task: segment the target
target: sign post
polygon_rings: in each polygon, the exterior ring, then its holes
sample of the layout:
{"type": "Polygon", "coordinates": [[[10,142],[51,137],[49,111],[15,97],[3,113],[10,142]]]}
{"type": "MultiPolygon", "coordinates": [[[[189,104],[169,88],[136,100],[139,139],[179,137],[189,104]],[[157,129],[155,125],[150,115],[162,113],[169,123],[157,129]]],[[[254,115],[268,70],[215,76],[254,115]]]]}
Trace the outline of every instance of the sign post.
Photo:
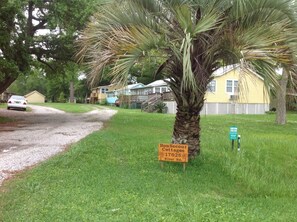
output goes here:
{"type": "Polygon", "coordinates": [[[179,162],[183,163],[183,169],[185,170],[186,163],[188,162],[188,145],[186,144],[159,144],[158,149],[158,159],[161,163],[161,167],[163,168],[163,163],[164,161],[173,162],[179,162]]]}
{"type": "Polygon", "coordinates": [[[240,147],[241,137],[242,136],[238,135],[238,143],[237,141],[238,145],[238,153],[240,151],[240,147]]]}
{"type": "Polygon", "coordinates": [[[237,140],[238,138],[237,130],[238,130],[236,126],[232,126],[230,127],[229,138],[232,142],[232,151],[234,148],[234,140],[237,140]]]}

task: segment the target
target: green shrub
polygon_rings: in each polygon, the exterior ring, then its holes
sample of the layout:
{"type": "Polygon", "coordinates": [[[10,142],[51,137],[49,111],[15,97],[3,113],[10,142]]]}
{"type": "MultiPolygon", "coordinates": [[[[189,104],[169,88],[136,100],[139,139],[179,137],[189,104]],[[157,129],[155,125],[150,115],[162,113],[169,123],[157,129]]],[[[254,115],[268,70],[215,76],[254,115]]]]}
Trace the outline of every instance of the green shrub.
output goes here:
{"type": "Polygon", "coordinates": [[[156,103],[154,107],[156,111],[156,112],[161,113],[166,113],[167,112],[167,108],[166,104],[160,101],[161,102],[156,103]]]}
{"type": "Polygon", "coordinates": [[[66,102],[65,95],[63,92],[61,92],[57,100],[59,103],[65,103],[66,102]]]}
{"type": "Polygon", "coordinates": [[[102,105],[108,105],[107,100],[108,99],[104,99],[102,100],[101,100],[99,104],[102,105]]]}

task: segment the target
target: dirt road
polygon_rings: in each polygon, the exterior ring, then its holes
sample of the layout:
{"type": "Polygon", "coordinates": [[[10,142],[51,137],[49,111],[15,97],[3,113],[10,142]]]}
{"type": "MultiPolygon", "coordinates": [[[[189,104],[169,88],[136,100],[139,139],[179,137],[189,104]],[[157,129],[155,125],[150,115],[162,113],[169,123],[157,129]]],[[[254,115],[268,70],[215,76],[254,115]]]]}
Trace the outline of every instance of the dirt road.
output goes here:
{"type": "Polygon", "coordinates": [[[116,113],[116,111],[107,109],[97,110],[83,114],[70,114],[55,109],[38,106],[29,106],[32,108],[32,112],[26,112],[11,110],[0,110],[0,116],[10,117],[17,120],[15,122],[4,124],[0,124],[0,187],[4,179],[8,178],[16,172],[18,171],[34,165],[64,150],[70,144],[78,141],[94,131],[98,130],[103,126],[103,122],[107,120],[116,113]]]}

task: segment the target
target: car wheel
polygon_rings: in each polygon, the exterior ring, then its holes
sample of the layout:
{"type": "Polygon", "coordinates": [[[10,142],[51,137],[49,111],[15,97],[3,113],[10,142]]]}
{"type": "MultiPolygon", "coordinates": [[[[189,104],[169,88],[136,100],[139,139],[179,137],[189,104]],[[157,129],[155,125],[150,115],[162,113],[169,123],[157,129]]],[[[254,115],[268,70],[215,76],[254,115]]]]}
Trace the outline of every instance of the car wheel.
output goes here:
{"type": "Polygon", "coordinates": [[[7,110],[10,110],[10,107],[7,107],[7,110]]]}
{"type": "Polygon", "coordinates": [[[26,111],[26,108],[23,108],[23,111],[26,111]]]}

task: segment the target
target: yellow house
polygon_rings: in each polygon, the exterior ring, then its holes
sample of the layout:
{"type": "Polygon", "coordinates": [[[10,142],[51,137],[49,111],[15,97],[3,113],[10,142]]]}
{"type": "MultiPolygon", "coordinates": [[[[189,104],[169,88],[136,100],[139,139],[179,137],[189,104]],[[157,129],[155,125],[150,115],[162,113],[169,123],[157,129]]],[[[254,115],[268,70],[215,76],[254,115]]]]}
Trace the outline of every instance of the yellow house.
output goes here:
{"type": "MultiPolygon", "coordinates": [[[[216,70],[213,74],[213,79],[208,86],[208,89],[205,95],[205,99],[204,106],[200,114],[263,114],[267,111],[269,111],[269,107],[270,101],[269,95],[264,85],[263,78],[254,72],[250,70],[247,73],[240,69],[239,65],[233,65],[225,67],[216,70]]],[[[168,102],[166,102],[170,114],[176,112],[176,104],[168,102]]]]}
{"type": "Polygon", "coordinates": [[[246,72],[240,69],[239,65],[232,65],[216,70],[213,74],[214,79],[212,81],[208,86],[208,90],[205,96],[205,105],[202,111],[208,114],[262,114],[269,110],[270,98],[266,88],[265,89],[263,78],[254,72],[250,70],[246,72]]]}
{"type": "Polygon", "coordinates": [[[37,91],[35,90],[29,93],[24,96],[28,102],[29,103],[45,103],[45,96],[37,91]]]}
{"type": "Polygon", "coordinates": [[[106,92],[116,90],[120,88],[121,88],[121,86],[116,84],[110,84],[112,85],[100,86],[93,88],[90,97],[90,103],[100,103],[104,101],[107,97],[106,92]]]}

